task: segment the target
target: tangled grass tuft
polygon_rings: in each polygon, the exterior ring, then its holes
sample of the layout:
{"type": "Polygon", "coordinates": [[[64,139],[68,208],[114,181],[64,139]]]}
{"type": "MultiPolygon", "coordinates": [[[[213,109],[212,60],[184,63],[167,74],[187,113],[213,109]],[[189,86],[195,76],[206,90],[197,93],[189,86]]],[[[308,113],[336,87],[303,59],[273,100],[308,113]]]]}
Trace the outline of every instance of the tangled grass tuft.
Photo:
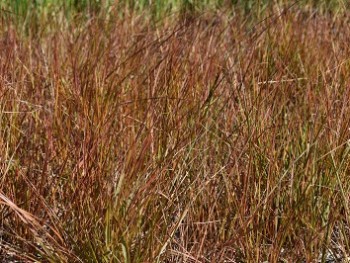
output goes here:
{"type": "Polygon", "coordinates": [[[334,15],[312,12],[294,5],[282,12],[274,7],[261,23],[254,23],[242,12],[233,13],[223,8],[192,15],[186,13],[156,21],[144,11],[103,16],[95,13],[87,18],[77,15],[68,19],[59,13],[52,17],[43,15],[42,20],[30,20],[24,28],[3,14],[0,38],[0,254],[4,261],[14,259],[31,262],[263,262],[325,261],[328,256],[346,258],[350,250],[349,226],[350,76],[350,31],[348,14],[334,15]]]}

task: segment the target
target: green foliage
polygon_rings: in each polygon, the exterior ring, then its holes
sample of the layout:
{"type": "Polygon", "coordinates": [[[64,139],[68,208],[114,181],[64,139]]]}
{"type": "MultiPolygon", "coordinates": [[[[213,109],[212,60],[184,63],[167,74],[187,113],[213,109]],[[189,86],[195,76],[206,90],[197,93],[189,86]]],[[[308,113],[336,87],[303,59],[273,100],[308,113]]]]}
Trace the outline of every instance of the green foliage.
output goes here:
{"type": "Polygon", "coordinates": [[[171,12],[175,12],[181,10],[193,10],[214,9],[222,7],[229,7],[236,9],[242,10],[246,13],[257,13],[262,12],[268,7],[276,4],[277,3],[282,6],[296,5],[300,7],[304,6],[305,7],[316,8],[321,11],[334,11],[348,9],[348,3],[344,0],[281,0],[277,1],[265,0],[182,0],[141,0],[137,1],[133,0],[118,1],[116,2],[112,0],[68,0],[64,1],[54,0],[35,0],[31,1],[23,0],[5,0],[0,3],[0,7],[21,16],[26,17],[31,12],[50,12],[59,9],[63,9],[67,12],[98,12],[99,10],[108,8],[117,3],[119,7],[128,7],[129,9],[139,11],[150,10],[155,16],[160,17],[165,15],[171,12]]]}

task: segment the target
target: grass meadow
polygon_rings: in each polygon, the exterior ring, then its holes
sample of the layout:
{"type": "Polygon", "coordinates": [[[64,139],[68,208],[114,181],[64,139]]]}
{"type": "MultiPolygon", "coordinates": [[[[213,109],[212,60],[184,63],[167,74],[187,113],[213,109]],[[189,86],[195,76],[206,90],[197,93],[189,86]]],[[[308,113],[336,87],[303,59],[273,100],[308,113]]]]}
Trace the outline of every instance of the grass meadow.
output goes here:
{"type": "Polygon", "coordinates": [[[3,0],[0,6],[0,262],[121,262],[125,263],[160,262],[220,263],[229,262],[350,262],[350,21],[348,1],[338,0],[319,1],[217,0],[179,0],[105,1],[3,0]]]}

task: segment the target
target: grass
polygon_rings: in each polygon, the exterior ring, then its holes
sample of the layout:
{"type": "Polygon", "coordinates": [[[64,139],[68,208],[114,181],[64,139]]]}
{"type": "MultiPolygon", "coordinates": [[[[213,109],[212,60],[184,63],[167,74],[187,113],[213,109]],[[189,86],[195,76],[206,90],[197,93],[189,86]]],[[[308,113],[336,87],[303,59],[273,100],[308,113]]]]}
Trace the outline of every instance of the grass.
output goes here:
{"type": "Polygon", "coordinates": [[[350,78],[348,12],[343,1],[332,1],[285,3],[261,1],[261,10],[245,1],[227,2],[211,2],[201,8],[190,2],[183,8],[185,2],[174,2],[175,11],[148,2],[105,2],[100,6],[93,1],[79,1],[63,7],[52,1],[7,1],[2,5],[0,37],[0,259],[4,262],[15,260],[23,262],[316,262],[326,262],[331,256],[341,262],[347,262],[350,250],[349,209],[350,94],[349,90],[350,78]]]}

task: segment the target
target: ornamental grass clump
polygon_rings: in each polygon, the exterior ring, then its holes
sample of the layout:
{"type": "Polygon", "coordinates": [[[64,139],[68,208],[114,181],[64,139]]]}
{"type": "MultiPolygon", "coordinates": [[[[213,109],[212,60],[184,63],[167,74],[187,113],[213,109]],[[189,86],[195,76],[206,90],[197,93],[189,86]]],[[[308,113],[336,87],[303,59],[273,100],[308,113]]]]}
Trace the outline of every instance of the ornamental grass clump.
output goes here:
{"type": "Polygon", "coordinates": [[[16,260],[23,262],[323,262],[331,259],[346,262],[350,250],[349,215],[350,90],[348,13],[338,6],[326,9],[304,3],[270,4],[246,11],[239,3],[202,6],[154,15],[153,6],[134,9],[129,5],[111,2],[98,8],[89,4],[69,11],[49,0],[46,7],[40,11],[25,9],[31,15],[22,16],[9,7],[9,12],[1,12],[0,48],[0,259],[4,262],[16,260]]]}

